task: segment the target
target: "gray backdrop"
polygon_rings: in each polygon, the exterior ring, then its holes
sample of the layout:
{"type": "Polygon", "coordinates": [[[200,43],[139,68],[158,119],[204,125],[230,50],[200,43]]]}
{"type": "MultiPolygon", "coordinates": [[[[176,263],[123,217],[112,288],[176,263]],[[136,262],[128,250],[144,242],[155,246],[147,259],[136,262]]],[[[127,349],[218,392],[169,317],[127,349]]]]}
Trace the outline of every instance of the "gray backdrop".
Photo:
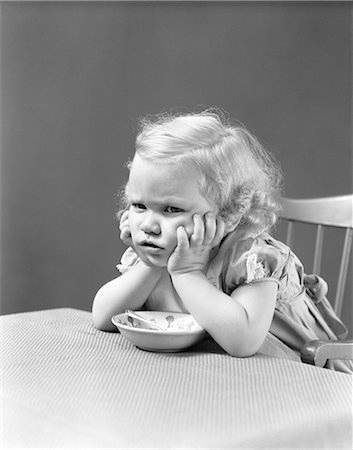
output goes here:
{"type": "MultiPolygon", "coordinates": [[[[119,241],[115,218],[116,194],[128,176],[124,164],[133,151],[137,119],[147,113],[155,113],[175,107],[182,110],[214,106],[223,108],[253,131],[281,162],[286,179],[285,194],[294,198],[352,193],[352,39],[352,4],[348,2],[98,2],[2,2],[1,7],[2,165],[2,290],[1,313],[68,306],[89,310],[95,293],[102,284],[117,275],[115,267],[124,248],[119,241]]],[[[329,265],[323,269],[329,281],[337,267],[337,240],[334,236],[329,265]]],[[[298,255],[306,258],[309,245],[305,245],[298,255]]]]}

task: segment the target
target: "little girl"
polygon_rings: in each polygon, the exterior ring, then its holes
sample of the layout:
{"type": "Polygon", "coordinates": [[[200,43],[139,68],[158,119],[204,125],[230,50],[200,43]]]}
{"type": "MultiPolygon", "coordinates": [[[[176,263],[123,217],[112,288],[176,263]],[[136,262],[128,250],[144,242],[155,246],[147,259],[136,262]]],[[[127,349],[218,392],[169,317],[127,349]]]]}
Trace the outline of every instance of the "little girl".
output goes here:
{"type": "MultiPolygon", "coordinates": [[[[125,208],[120,217],[120,238],[129,247],[118,266],[121,276],[105,284],[97,293],[93,303],[93,321],[99,330],[115,330],[110,318],[128,309],[135,310],[141,309],[188,312],[228,354],[238,357],[252,356],[261,349],[268,335],[272,336],[279,348],[297,356],[305,342],[312,339],[337,339],[337,330],[345,326],[330,312],[330,326],[308,295],[303,282],[318,279],[312,277],[306,279],[300,262],[287,246],[271,237],[267,232],[275,223],[279,209],[281,173],[277,163],[252,135],[243,126],[233,126],[222,116],[212,111],[205,111],[201,113],[175,116],[164,115],[153,121],[144,121],[136,140],[136,152],[129,166],[130,174],[125,190],[125,208]]],[[[350,371],[345,363],[338,361],[329,365],[341,370],[350,371]]]]}

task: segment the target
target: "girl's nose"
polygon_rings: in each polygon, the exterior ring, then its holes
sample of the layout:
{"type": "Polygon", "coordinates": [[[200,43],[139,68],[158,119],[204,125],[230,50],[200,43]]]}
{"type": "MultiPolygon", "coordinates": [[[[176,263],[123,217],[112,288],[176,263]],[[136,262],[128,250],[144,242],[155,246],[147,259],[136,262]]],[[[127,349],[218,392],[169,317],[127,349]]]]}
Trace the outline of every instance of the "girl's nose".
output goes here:
{"type": "Polygon", "coordinates": [[[141,226],[142,231],[146,233],[147,234],[152,234],[159,235],[161,231],[159,222],[155,216],[151,214],[147,214],[142,223],[141,226]]]}

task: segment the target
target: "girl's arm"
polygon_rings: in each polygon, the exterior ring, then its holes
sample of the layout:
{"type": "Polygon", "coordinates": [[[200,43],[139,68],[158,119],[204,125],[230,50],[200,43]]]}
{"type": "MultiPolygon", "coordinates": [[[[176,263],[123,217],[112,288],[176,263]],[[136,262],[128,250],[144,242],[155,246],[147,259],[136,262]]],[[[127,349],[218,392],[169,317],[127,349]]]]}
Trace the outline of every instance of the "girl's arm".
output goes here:
{"type": "Polygon", "coordinates": [[[92,310],[93,320],[96,328],[106,331],[112,331],[116,329],[111,320],[112,316],[123,312],[127,309],[139,309],[145,302],[157,283],[161,276],[163,268],[149,266],[140,260],[136,265],[122,275],[102,286],[97,293],[94,299],[92,310]]]}
{"type": "Polygon", "coordinates": [[[189,237],[183,227],[177,229],[177,245],[168,262],[168,268],[174,287],[186,307],[196,320],[215,340],[225,351],[234,356],[249,356],[255,353],[262,344],[270,327],[275,308],[277,292],[277,283],[273,281],[260,281],[238,287],[230,296],[218,290],[207,279],[204,273],[211,249],[219,244],[224,235],[224,224],[219,218],[215,218],[209,213],[203,218],[197,215],[194,218],[194,227],[193,234],[189,237]]]}
{"type": "Polygon", "coordinates": [[[240,357],[250,356],[256,353],[264,341],[272,321],[276,301],[277,283],[269,281],[259,282],[241,286],[233,291],[230,297],[210,284],[203,272],[188,272],[188,273],[172,275],[172,280],[175,288],[186,307],[196,320],[226,352],[233,356],[240,357]]]}
{"type": "MultiPolygon", "coordinates": [[[[114,315],[122,313],[127,309],[138,309],[144,304],[161,277],[162,272],[162,268],[155,267],[149,264],[147,260],[145,261],[144,255],[140,254],[138,263],[122,275],[101,287],[94,299],[92,309],[93,320],[96,328],[106,331],[117,330],[110,320],[114,315]]],[[[129,211],[127,210],[122,213],[119,224],[120,232],[120,237],[124,244],[129,247],[133,247],[129,224],[129,211]]]]}

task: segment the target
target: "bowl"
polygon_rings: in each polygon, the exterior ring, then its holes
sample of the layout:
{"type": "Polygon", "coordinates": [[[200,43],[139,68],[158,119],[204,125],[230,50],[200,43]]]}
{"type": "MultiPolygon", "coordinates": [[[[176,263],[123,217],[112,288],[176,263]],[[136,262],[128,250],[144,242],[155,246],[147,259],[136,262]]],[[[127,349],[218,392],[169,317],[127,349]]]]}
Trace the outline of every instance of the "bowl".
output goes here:
{"type": "Polygon", "coordinates": [[[190,314],[173,312],[151,311],[134,311],[134,316],[132,317],[127,313],[116,315],[111,319],[113,323],[123,335],[137,347],[143,350],[158,352],[176,352],[187,348],[195,344],[201,340],[206,336],[206,332],[195,320],[190,314]],[[155,324],[162,329],[155,329],[154,324],[155,324]],[[137,316],[141,317],[140,321],[137,316]]]}

